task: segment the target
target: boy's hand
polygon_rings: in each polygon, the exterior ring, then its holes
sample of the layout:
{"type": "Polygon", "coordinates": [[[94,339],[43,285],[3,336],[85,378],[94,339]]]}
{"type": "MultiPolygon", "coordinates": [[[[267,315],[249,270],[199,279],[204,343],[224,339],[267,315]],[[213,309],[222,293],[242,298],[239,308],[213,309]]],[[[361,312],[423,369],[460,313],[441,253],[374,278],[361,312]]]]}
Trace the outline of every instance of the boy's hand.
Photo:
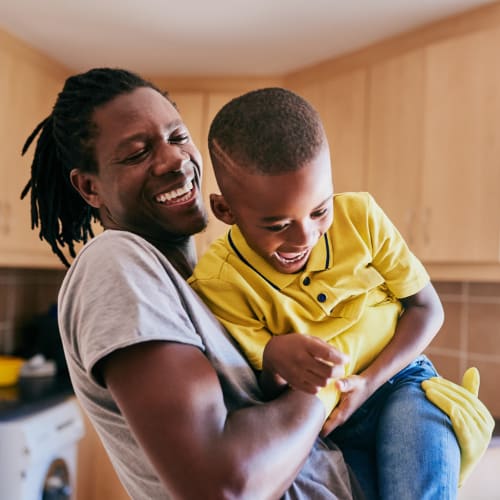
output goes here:
{"type": "Polygon", "coordinates": [[[324,341],[318,338],[296,333],[282,335],[274,336],[268,343],[264,351],[263,363],[266,368],[283,378],[292,388],[313,394],[317,393],[319,389],[327,385],[330,379],[344,376],[344,364],[348,361],[348,357],[324,341]]]}
{"type": "Polygon", "coordinates": [[[327,418],[321,431],[321,436],[326,436],[339,426],[346,422],[351,415],[369,398],[373,391],[369,387],[365,378],[360,375],[351,375],[351,376],[340,379],[335,382],[336,386],[341,393],[339,403],[327,418]]]}
{"type": "Polygon", "coordinates": [[[490,441],[495,423],[493,418],[487,408],[477,397],[478,393],[480,380],[477,368],[469,368],[464,374],[461,387],[456,384],[441,377],[434,377],[423,382],[422,387],[426,394],[427,398],[449,416],[461,450],[461,466],[459,484],[461,486],[484,453],[490,441]]]}

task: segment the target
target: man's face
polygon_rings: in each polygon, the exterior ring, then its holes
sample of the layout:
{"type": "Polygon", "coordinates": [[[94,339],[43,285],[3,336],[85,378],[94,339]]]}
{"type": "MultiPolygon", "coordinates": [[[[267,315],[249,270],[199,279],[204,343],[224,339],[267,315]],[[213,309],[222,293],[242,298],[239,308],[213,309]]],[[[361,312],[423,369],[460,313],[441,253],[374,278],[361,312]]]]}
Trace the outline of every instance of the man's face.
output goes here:
{"type": "Polygon", "coordinates": [[[178,112],[164,96],[150,88],[139,88],[128,94],[122,95],[95,110],[93,119],[99,131],[95,143],[95,152],[99,170],[92,180],[96,195],[93,199],[105,228],[129,230],[149,239],[168,241],[170,239],[195,233],[206,226],[206,215],[201,196],[200,184],[201,168],[201,157],[196,147],[192,142],[189,133],[178,112]]]}
{"type": "Polygon", "coordinates": [[[231,182],[225,182],[225,198],[232,214],[234,223],[238,225],[249,246],[277,270],[283,273],[294,273],[300,271],[305,265],[314,246],[333,222],[333,189],[329,151],[326,144],[316,157],[297,171],[271,176],[247,173],[236,167],[237,175],[231,175],[231,182]]]}

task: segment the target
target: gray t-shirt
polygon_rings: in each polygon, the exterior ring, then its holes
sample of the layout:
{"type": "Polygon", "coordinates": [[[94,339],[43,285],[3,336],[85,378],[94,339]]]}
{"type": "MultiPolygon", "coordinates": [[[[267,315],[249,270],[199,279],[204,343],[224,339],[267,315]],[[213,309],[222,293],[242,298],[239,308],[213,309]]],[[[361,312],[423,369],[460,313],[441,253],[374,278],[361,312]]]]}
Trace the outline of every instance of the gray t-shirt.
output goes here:
{"type": "MultiPolygon", "coordinates": [[[[93,369],[100,360],[117,349],[151,340],[175,341],[194,346],[203,351],[218,374],[228,411],[261,402],[261,394],[254,373],[230,337],[160,251],[137,235],[122,231],[107,230],[88,243],[80,252],[66,275],[59,294],[59,325],[69,371],[76,395],[97,431],[124,486],[132,498],[138,500],[171,498],[135,438],[108,390],[96,377],[93,369]]],[[[329,499],[338,498],[327,490],[336,491],[339,498],[351,498],[349,491],[349,477],[339,451],[329,448],[319,439],[309,459],[286,497],[292,499],[329,499]]]]}

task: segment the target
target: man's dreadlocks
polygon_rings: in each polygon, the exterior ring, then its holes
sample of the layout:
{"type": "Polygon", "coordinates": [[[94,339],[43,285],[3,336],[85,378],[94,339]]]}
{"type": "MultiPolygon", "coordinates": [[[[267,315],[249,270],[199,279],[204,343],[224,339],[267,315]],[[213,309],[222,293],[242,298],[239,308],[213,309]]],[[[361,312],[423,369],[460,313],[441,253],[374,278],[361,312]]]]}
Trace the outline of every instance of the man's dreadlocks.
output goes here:
{"type": "Polygon", "coordinates": [[[131,72],[121,69],[99,68],[68,78],[56,101],[51,114],[38,125],[27,139],[22,150],[23,156],[38,135],[31,170],[31,177],[21,194],[23,199],[31,189],[31,216],[32,228],[40,227],[39,236],[50,244],[52,250],[68,268],[69,263],[61,248],[67,245],[71,257],[75,257],[75,243],[86,241],[94,236],[91,223],[98,217],[97,212],[89,206],[72,185],[70,179],[70,172],[74,167],[86,172],[97,172],[94,144],[98,131],[93,119],[93,114],[96,108],[105,104],[122,94],[129,93],[138,88],[145,87],[153,88],[167,97],[166,93],[160,91],[150,82],[131,72]]]}

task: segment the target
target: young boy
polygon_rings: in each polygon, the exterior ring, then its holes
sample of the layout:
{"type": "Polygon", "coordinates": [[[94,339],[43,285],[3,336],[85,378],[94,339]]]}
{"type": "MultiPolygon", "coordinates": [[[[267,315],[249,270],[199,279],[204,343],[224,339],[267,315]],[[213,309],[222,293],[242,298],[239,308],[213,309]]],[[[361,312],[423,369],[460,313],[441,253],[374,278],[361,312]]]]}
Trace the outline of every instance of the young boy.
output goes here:
{"type": "Polygon", "coordinates": [[[404,498],[411,490],[418,499],[431,490],[441,498],[454,498],[458,479],[459,450],[448,419],[426,399],[420,383],[437,374],[426,356],[419,356],[436,334],[443,322],[443,311],[437,295],[421,262],[413,255],[394,226],[368,193],[347,193],[334,195],[328,145],[318,113],[305,101],[288,90],[275,88],[253,91],[229,102],[216,116],[209,132],[209,149],[221,195],[211,194],[211,209],[219,219],[232,226],[228,234],[217,240],[200,260],[189,282],[237,341],[260,376],[262,387],[271,397],[286,385],[318,395],[327,409],[323,435],[330,434],[343,451],[369,498],[404,498]],[[349,356],[343,378],[331,380],[335,371],[328,359],[333,347],[349,356]],[[440,475],[441,464],[448,464],[440,475]]]}

